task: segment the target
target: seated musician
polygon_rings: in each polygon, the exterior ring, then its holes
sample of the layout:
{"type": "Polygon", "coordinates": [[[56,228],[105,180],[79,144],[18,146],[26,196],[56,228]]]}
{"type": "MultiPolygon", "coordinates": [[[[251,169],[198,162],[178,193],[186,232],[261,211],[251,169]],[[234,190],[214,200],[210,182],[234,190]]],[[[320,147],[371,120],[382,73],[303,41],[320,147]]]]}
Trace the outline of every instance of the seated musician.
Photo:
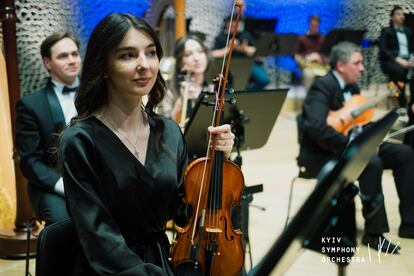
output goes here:
{"type": "Polygon", "coordinates": [[[180,124],[182,114],[184,109],[185,117],[189,117],[197,99],[201,92],[209,89],[204,75],[208,65],[207,48],[199,37],[192,35],[187,35],[177,40],[174,51],[175,63],[174,85],[175,86],[168,90],[165,97],[160,105],[158,109],[158,113],[163,115],[168,118],[171,118],[180,124]],[[186,105],[183,104],[183,98],[187,99],[186,105]]]}
{"type": "MultiPolygon", "coordinates": [[[[386,75],[391,79],[389,81],[407,83],[409,70],[413,67],[413,63],[410,60],[410,55],[414,54],[413,36],[411,30],[404,25],[405,17],[403,9],[399,6],[394,6],[390,14],[391,21],[389,26],[382,29],[379,41],[379,59],[382,71],[386,75]]],[[[405,84],[400,88],[399,99],[399,105],[404,108],[407,104],[405,93],[405,84]]],[[[411,95],[413,95],[414,89],[414,78],[411,78],[410,87],[411,95]]]]}
{"type": "MultiPolygon", "coordinates": [[[[245,30],[241,31],[237,29],[235,24],[232,24],[230,30],[231,34],[236,33],[236,39],[234,43],[234,47],[233,56],[244,57],[250,57],[255,59],[255,62],[252,67],[250,75],[249,83],[247,88],[251,90],[259,90],[265,88],[271,81],[269,76],[263,66],[262,58],[260,57],[254,56],[256,52],[255,42],[253,37],[251,33],[245,30]]],[[[225,24],[224,31],[219,33],[215,39],[214,47],[211,51],[211,56],[214,58],[222,58],[226,53],[229,49],[226,45],[230,22],[230,16],[225,19],[225,24]]]]}
{"type": "MultiPolygon", "coordinates": [[[[361,48],[349,42],[341,42],[332,48],[330,59],[330,66],[334,69],[324,76],[315,80],[306,97],[304,102],[302,115],[298,118],[300,143],[300,153],[298,159],[299,165],[309,168],[313,167],[314,171],[318,171],[330,159],[339,157],[349,142],[349,137],[337,131],[326,122],[330,112],[341,109],[354,94],[359,94],[359,88],[356,84],[364,69],[361,48]]],[[[365,228],[362,243],[372,248],[397,253],[401,247],[393,244],[383,237],[383,233],[388,232],[389,228],[383,198],[381,183],[383,169],[392,169],[395,182],[400,200],[400,209],[401,222],[398,235],[403,238],[414,238],[414,186],[412,182],[414,175],[414,154],[411,148],[407,145],[384,142],[373,156],[359,178],[359,185],[363,207],[363,215],[365,219],[365,228]],[[379,238],[383,241],[379,246],[379,238]]]]}
{"type": "Polygon", "coordinates": [[[295,55],[295,59],[301,68],[302,70],[302,79],[304,87],[308,90],[312,84],[316,76],[321,76],[325,75],[328,69],[326,59],[320,52],[322,44],[325,38],[319,31],[320,21],[320,17],[316,15],[311,15],[309,21],[309,30],[306,34],[299,36],[296,50],[295,55]]]}

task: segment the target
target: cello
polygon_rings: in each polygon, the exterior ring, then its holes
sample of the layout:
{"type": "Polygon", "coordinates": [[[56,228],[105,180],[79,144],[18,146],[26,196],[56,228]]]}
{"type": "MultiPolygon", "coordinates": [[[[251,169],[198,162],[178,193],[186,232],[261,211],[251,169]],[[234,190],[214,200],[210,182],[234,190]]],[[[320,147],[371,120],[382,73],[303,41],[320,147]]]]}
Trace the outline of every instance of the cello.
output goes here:
{"type": "MultiPolygon", "coordinates": [[[[190,164],[184,173],[185,199],[186,203],[191,206],[193,211],[188,223],[183,227],[177,227],[177,237],[172,246],[172,264],[178,275],[237,275],[241,272],[244,262],[244,251],[242,243],[242,232],[238,229],[232,229],[231,212],[233,207],[239,204],[244,186],[244,177],[239,167],[232,162],[224,159],[223,153],[215,150],[215,136],[210,134],[206,157],[197,159],[190,164]]],[[[230,62],[235,38],[234,33],[229,43],[229,34],[226,42],[230,47],[227,60],[225,55],[223,59],[222,72],[215,81],[215,103],[212,126],[220,126],[225,100],[224,95],[228,78],[230,62]],[[225,73],[222,75],[226,63],[225,73]]],[[[242,8],[242,4],[235,0],[230,20],[233,21],[235,7],[242,8]]],[[[234,24],[238,24],[240,17],[239,11],[234,24]]]]}

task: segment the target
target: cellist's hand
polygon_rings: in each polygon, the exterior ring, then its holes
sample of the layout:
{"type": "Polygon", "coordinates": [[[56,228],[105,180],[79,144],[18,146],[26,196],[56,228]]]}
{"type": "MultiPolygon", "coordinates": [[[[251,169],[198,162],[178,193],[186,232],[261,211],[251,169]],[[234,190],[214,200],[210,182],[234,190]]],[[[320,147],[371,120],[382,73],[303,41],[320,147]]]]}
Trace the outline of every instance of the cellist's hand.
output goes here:
{"type": "Polygon", "coordinates": [[[230,156],[233,147],[235,135],[231,132],[231,128],[229,124],[227,124],[216,127],[209,126],[208,130],[210,134],[215,134],[217,135],[216,140],[216,149],[219,151],[223,151],[225,157],[227,160],[230,156]]]}

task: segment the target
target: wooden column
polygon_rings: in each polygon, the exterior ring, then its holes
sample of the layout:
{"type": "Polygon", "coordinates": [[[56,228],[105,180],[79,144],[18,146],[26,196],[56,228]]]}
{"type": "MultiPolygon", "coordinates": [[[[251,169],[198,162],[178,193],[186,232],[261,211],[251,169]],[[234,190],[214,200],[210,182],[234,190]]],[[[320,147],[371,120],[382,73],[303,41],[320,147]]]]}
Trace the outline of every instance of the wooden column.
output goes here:
{"type": "MultiPolygon", "coordinates": [[[[21,173],[19,165],[19,158],[15,149],[15,136],[14,129],[16,113],[15,108],[16,103],[20,96],[16,38],[16,17],[14,0],[2,0],[0,8],[0,14],[2,22],[3,34],[6,62],[11,119],[13,143],[13,155],[16,184],[16,216],[14,229],[2,229],[0,233],[0,257],[13,258],[25,257],[27,238],[27,224],[34,216],[29,200],[27,192],[27,181],[21,173]]],[[[32,255],[35,251],[36,247],[36,240],[33,236],[30,241],[32,255]]],[[[31,226],[36,227],[36,223],[32,223],[31,226]]]]}
{"type": "Polygon", "coordinates": [[[186,26],[185,7],[185,0],[175,0],[176,18],[176,40],[186,35],[186,26]]]}

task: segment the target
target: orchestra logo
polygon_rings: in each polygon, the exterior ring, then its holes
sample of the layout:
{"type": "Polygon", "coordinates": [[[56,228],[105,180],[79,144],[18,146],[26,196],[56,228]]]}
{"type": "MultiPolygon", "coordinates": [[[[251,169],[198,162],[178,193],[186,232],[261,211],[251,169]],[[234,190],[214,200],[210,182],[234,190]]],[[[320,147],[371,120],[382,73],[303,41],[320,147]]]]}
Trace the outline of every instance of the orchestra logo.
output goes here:
{"type": "MultiPolygon", "coordinates": [[[[394,252],[388,248],[383,252],[380,250],[385,243],[385,239],[379,238],[377,246],[376,251],[372,251],[373,248],[368,244],[368,256],[363,256],[359,246],[345,246],[342,241],[343,237],[321,237],[321,253],[325,255],[322,258],[322,263],[369,263],[376,262],[381,263],[381,259],[394,252]]],[[[397,246],[400,244],[398,241],[397,246]]]]}

